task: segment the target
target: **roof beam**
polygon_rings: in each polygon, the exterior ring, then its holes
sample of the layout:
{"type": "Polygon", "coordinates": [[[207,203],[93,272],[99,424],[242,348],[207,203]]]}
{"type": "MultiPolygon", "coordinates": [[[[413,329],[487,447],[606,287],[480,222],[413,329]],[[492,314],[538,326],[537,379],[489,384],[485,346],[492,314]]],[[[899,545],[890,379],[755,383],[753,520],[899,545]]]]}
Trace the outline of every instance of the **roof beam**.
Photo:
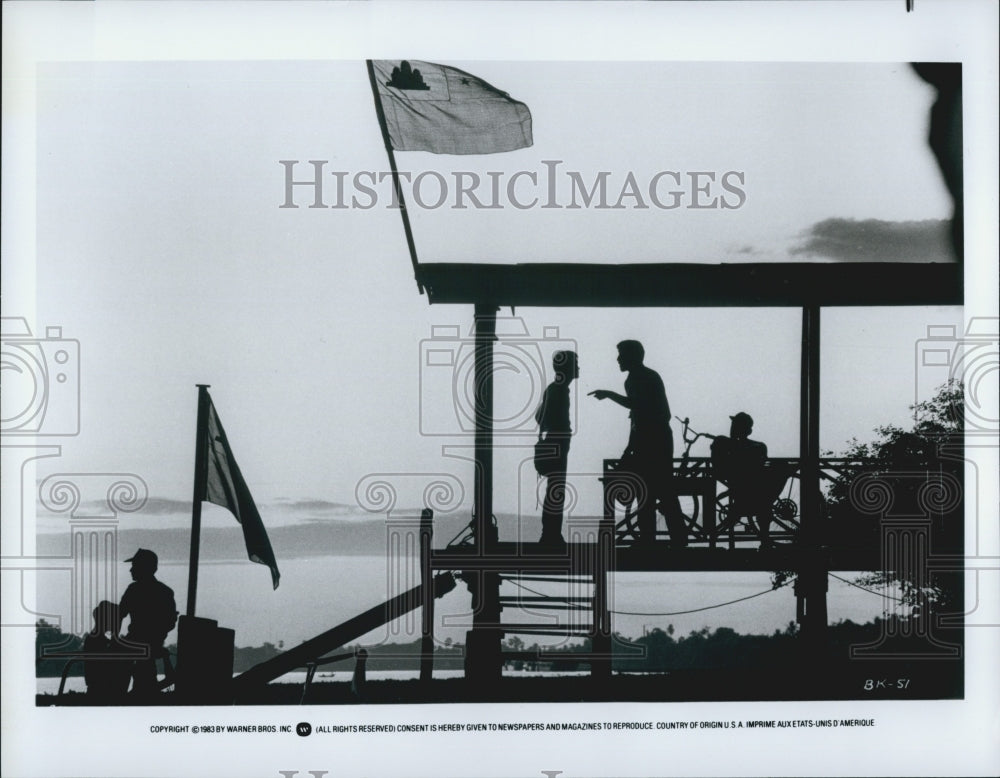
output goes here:
{"type": "Polygon", "coordinates": [[[728,307],[962,305],[964,266],[957,263],[871,263],[621,264],[543,263],[531,264],[420,263],[418,279],[427,290],[431,304],[490,304],[499,306],[580,307],[728,307]]]}

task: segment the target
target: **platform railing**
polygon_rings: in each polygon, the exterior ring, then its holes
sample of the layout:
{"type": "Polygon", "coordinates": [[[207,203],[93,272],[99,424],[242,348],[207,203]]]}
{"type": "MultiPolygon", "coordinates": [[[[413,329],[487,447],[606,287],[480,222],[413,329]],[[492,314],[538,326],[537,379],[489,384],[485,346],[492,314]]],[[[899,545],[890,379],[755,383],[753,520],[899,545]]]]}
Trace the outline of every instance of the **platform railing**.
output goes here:
{"type": "MultiPolygon", "coordinates": [[[[672,488],[677,495],[686,518],[689,545],[717,548],[721,543],[731,548],[760,542],[757,529],[747,515],[733,508],[728,486],[716,477],[710,457],[686,457],[673,460],[672,488]]],[[[769,540],[778,543],[797,542],[801,523],[800,459],[776,457],[766,460],[764,477],[771,477],[772,493],[769,540]]],[[[605,459],[603,465],[604,519],[613,523],[615,546],[628,546],[638,541],[637,510],[637,491],[646,487],[637,475],[618,470],[619,460],[605,459]]],[[[830,484],[845,478],[876,469],[875,462],[854,458],[821,458],[819,464],[822,498],[819,504],[826,506],[825,493],[830,484]]],[[[668,534],[663,527],[662,514],[658,512],[655,540],[667,539],[668,534]]],[[[826,515],[819,515],[816,520],[825,521],[826,515]]]]}

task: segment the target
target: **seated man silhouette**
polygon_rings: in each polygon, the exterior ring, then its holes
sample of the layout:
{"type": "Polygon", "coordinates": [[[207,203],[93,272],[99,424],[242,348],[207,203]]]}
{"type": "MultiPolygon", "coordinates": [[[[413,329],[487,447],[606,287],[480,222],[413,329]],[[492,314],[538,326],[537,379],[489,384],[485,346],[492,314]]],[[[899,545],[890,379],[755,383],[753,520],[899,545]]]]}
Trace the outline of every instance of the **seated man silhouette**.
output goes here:
{"type": "Polygon", "coordinates": [[[131,672],[131,660],[128,655],[137,653],[118,638],[118,631],[120,623],[117,604],[109,601],[101,601],[93,611],[94,627],[84,639],[82,650],[84,657],[84,675],[89,700],[100,703],[112,703],[122,701],[128,689],[131,672]]]}
{"type": "Polygon", "coordinates": [[[125,638],[126,642],[145,649],[145,658],[137,659],[132,668],[133,684],[132,691],[138,696],[148,696],[159,691],[156,672],[156,658],[164,656],[164,640],[176,624],[178,614],[172,589],[155,578],[158,567],[158,557],[153,551],[140,548],[127,562],[132,562],[131,573],[134,582],[126,589],[119,607],[119,620],[130,617],[130,623],[125,638]]]}
{"type": "Polygon", "coordinates": [[[743,411],[731,416],[730,436],[717,436],[710,447],[714,473],[717,479],[729,486],[731,519],[746,515],[754,519],[762,549],[772,545],[769,537],[772,497],[768,488],[766,474],[767,447],[764,443],[748,438],[753,428],[753,418],[743,411]]]}

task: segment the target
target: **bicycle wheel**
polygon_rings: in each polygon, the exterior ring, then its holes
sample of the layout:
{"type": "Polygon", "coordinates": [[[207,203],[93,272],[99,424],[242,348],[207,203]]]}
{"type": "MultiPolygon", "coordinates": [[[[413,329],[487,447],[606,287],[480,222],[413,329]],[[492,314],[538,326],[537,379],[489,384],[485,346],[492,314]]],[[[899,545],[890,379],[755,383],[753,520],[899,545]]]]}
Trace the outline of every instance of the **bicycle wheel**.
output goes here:
{"type": "Polygon", "coordinates": [[[797,534],[799,527],[799,513],[798,504],[790,498],[780,498],[773,503],[771,516],[772,520],[771,535],[772,539],[776,537],[788,539],[792,539],[797,534]]]}

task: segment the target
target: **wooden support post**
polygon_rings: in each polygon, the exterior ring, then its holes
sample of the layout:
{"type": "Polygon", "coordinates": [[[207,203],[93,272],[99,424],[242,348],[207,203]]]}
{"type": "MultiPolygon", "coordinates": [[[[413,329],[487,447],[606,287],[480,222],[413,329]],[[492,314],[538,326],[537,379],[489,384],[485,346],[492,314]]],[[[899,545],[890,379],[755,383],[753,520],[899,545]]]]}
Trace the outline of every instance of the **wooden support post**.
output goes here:
{"type": "MultiPolygon", "coordinates": [[[[493,355],[496,336],[496,306],[491,304],[476,304],[475,309],[475,466],[474,478],[475,540],[480,557],[496,551],[498,533],[493,524],[493,355]]],[[[473,629],[467,645],[466,677],[482,688],[491,686],[499,682],[502,672],[499,589],[501,580],[496,572],[476,572],[476,591],[473,597],[473,629]]]]}
{"type": "Polygon", "coordinates": [[[480,554],[484,553],[497,542],[497,535],[492,521],[493,507],[493,417],[494,413],[493,380],[493,365],[494,343],[496,339],[496,306],[477,304],[475,308],[474,338],[475,350],[474,374],[475,386],[475,460],[474,483],[475,539],[480,554]]]}
{"type": "Polygon", "coordinates": [[[591,652],[598,656],[591,661],[591,675],[596,684],[603,684],[609,681],[612,675],[612,632],[610,614],[608,606],[608,576],[613,567],[614,537],[613,512],[611,521],[607,521],[607,516],[600,522],[597,540],[593,550],[596,558],[592,560],[593,568],[594,594],[593,619],[594,631],[592,638],[591,652]]]}
{"type": "Polygon", "coordinates": [[[820,515],[819,434],[820,360],[820,310],[817,306],[803,307],[802,340],[802,369],[800,438],[802,526],[806,541],[811,545],[817,541],[821,528],[820,515]]]}
{"type": "MultiPolygon", "coordinates": [[[[817,305],[803,307],[802,330],[802,357],[800,419],[800,490],[801,514],[800,543],[811,552],[821,546],[824,529],[820,488],[819,454],[820,348],[820,310],[817,305]]],[[[804,638],[811,642],[822,643],[827,629],[827,605],[828,573],[824,556],[817,553],[809,553],[803,557],[803,565],[798,571],[796,591],[799,600],[797,609],[804,638]]]]}
{"type": "Polygon", "coordinates": [[[426,683],[432,681],[434,650],[434,595],[432,582],[431,555],[433,531],[433,511],[425,508],[421,514],[419,532],[421,581],[422,587],[421,634],[420,681],[426,683]]]}

